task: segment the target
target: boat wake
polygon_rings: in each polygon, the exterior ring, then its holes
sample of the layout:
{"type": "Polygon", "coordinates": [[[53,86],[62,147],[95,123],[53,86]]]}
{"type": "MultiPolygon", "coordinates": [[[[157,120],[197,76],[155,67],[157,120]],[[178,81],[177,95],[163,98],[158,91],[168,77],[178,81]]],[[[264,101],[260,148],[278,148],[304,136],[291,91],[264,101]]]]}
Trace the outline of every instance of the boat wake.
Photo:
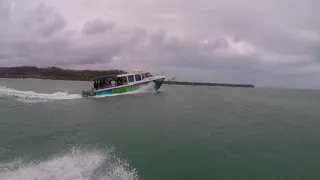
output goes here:
{"type": "Polygon", "coordinates": [[[0,98],[4,98],[13,99],[23,102],[31,103],[44,102],[56,100],[76,99],[82,98],[83,97],[79,94],[69,94],[65,92],[58,92],[51,94],[38,93],[31,91],[21,91],[13,89],[8,88],[3,86],[0,86],[0,98]]]}
{"type": "Polygon", "coordinates": [[[105,180],[133,180],[138,179],[137,173],[134,169],[130,169],[128,164],[116,157],[110,152],[95,150],[82,150],[84,149],[74,147],[71,151],[65,154],[56,156],[40,162],[24,162],[21,160],[14,161],[9,163],[0,164],[0,180],[7,180],[19,179],[28,180],[90,180],[88,179],[105,180]]]}

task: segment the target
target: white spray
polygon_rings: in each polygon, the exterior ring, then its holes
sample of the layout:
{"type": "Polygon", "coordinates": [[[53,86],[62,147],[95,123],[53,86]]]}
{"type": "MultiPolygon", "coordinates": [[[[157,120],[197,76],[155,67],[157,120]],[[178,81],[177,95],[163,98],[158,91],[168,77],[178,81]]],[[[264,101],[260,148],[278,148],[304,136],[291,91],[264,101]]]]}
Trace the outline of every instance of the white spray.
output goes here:
{"type": "Polygon", "coordinates": [[[21,91],[13,89],[8,88],[3,86],[0,86],[0,98],[8,98],[13,99],[24,102],[33,103],[40,102],[44,102],[56,100],[76,99],[82,98],[83,97],[79,94],[69,94],[65,92],[57,92],[52,94],[38,93],[31,91],[21,91]]]}
{"type": "Polygon", "coordinates": [[[133,180],[137,179],[137,174],[135,170],[131,170],[128,168],[128,164],[112,155],[110,152],[95,150],[84,150],[80,148],[73,148],[71,152],[62,155],[58,155],[43,161],[39,162],[23,162],[23,160],[18,160],[8,163],[0,163],[0,179],[3,180],[51,180],[87,180],[91,179],[104,180],[133,180]]]}

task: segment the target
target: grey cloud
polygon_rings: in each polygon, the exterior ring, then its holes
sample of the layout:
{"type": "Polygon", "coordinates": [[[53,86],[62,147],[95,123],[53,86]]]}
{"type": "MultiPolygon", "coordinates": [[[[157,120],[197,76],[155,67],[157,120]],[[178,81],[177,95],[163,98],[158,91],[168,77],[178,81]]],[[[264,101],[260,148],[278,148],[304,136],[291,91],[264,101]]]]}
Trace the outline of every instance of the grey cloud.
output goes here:
{"type": "Polygon", "coordinates": [[[87,35],[93,35],[105,33],[105,31],[110,30],[112,30],[114,28],[115,24],[111,22],[105,22],[104,20],[100,19],[95,19],[91,21],[85,23],[83,27],[83,32],[87,35]]]}
{"type": "MultiPolygon", "coordinates": [[[[316,38],[320,33],[318,28],[320,23],[316,22],[314,17],[309,19],[310,16],[320,17],[312,12],[308,12],[308,2],[314,5],[319,2],[309,0],[304,4],[299,3],[286,5],[279,1],[261,1],[245,0],[240,4],[229,0],[225,2],[204,0],[195,1],[187,0],[159,1],[137,1],[137,8],[129,6],[121,6],[128,1],[118,0],[109,5],[120,13],[130,12],[127,21],[105,21],[110,17],[101,15],[97,18],[88,17],[75,26],[71,26],[68,13],[72,13],[71,9],[62,15],[64,5],[57,9],[44,5],[39,6],[20,23],[29,25],[25,29],[9,31],[18,25],[0,24],[0,28],[8,26],[7,30],[0,31],[0,65],[39,65],[44,66],[53,65],[65,67],[78,67],[117,68],[128,70],[141,66],[159,71],[166,71],[170,75],[182,78],[187,77],[191,80],[212,81],[241,83],[245,82],[265,86],[295,86],[309,85],[316,88],[315,77],[320,75],[318,70],[320,53],[320,39],[316,38]],[[293,7],[300,8],[300,15],[292,11],[293,7]],[[315,67],[310,74],[310,67],[315,67]],[[296,18],[296,23],[292,20],[296,18]],[[157,31],[153,29],[163,29],[157,31]],[[308,31],[313,33],[304,33],[308,31]]],[[[58,5],[57,1],[48,1],[58,5]]],[[[315,8],[311,7],[311,11],[315,8]]]]}
{"type": "Polygon", "coordinates": [[[52,7],[48,7],[43,4],[40,4],[31,15],[28,23],[31,28],[34,29],[36,33],[39,33],[44,36],[50,36],[58,32],[63,30],[66,26],[66,22],[63,16],[55,11],[52,7]]]}
{"type": "Polygon", "coordinates": [[[59,38],[44,42],[39,41],[37,42],[26,42],[23,44],[19,43],[14,45],[16,47],[20,47],[18,52],[15,55],[15,57],[26,57],[29,61],[30,66],[33,63],[44,65],[52,65],[61,66],[73,64],[83,64],[92,63],[107,62],[111,60],[116,53],[117,47],[111,47],[106,48],[106,46],[86,46],[82,47],[77,45],[78,41],[75,41],[66,37],[66,34],[65,34],[59,38]]]}

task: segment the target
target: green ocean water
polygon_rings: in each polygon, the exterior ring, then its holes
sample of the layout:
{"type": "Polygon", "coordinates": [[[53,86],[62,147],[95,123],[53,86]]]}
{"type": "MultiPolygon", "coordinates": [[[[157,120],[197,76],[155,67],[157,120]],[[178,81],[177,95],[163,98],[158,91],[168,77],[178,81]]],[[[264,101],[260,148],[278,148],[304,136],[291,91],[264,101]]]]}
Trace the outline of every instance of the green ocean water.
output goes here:
{"type": "Polygon", "coordinates": [[[259,88],[253,89],[212,87],[171,86],[163,84],[161,91],[109,97],[99,99],[83,98],[78,94],[89,86],[87,82],[55,81],[30,79],[24,80],[0,79],[0,180],[48,180],[101,179],[126,180],[137,179],[156,180],[320,180],[320,91],[312,90],[302,90],[259,88]]]}

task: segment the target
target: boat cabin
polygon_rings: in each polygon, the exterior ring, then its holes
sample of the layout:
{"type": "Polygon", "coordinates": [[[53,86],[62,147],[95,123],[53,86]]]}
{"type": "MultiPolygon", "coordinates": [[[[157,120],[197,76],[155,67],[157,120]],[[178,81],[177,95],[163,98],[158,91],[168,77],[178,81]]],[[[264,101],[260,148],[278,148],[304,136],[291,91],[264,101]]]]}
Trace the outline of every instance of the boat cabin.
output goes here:
{"type": "Polygon", "coordinates": [[[143,72],[139,71],[141,72],[137,72],[129,74],[115,75],[103,76],[91,79],[89,80],[92,81],[93,81],[93,86],[94,90],[98,90],[103,89],[120,86],[122,86],[134,83],[140,81],[142,81],[147,78],[154,77],[148,72],[143,72]]]}

